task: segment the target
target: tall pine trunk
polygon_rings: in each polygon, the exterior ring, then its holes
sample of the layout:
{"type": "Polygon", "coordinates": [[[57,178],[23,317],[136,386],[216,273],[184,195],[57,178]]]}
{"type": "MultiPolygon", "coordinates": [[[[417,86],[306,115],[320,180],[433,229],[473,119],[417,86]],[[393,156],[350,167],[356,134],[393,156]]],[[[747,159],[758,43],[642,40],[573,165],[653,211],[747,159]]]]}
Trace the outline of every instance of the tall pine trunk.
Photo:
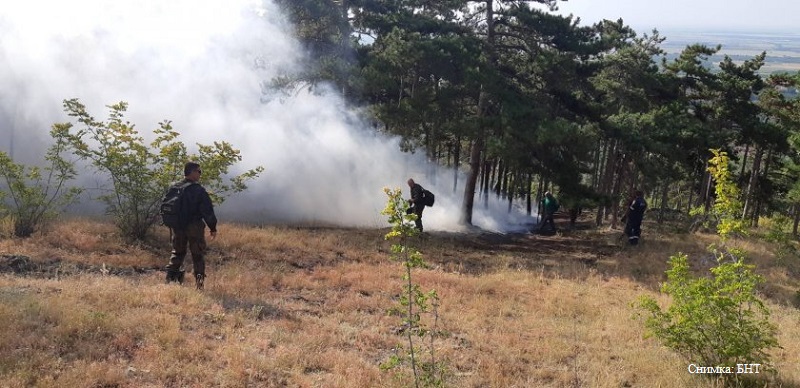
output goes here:
{"type": "Polygon", "coordinates": [[[500,187],[498,193],[498,199],[505,199],[508,191],[508,185],[509,169],[507,163],[504,163],[504,168],[500,177],[500,187]]]}
{"type": "Polygon", "coordinates": [[[607,147],[607,142],[600,141],[594,151],[594,170],[592,176],[591,183],[591,187],[597,191],[598,191],[598,184],[600,176],[602,169],[602,158],[604,149],[607,147]]]}
{"type": "Polygon", "coordinates": [[[608,200],[610,199],[610,191],[614,178],[614,169],[615,165],[614,161],[616,153],[617,141],[615,140],[611,140],[606,151],[604,166],[604,171],[598,183],[598,191],[600,195],[606,198],[605,203],[598,204],[598,210],[596,216],[596,226],[601,226],[606,212],[609,206],[608,200]]]}
{"type": "Polygon", "coordinates": [[[660,224],[663,223],[664,217],[664,213],[668,207],[667,205],[668,199],[668,194],[670,185],[670,181],[664,181],[661,194],[661,201],[660,208],[661,210],[658,216],[657,222],[660,224]]]}
{"type": "MultiPolygon", "coordinates": [[[[486,116],[488,115],[489,97],[485,89],[481,88],[478,95],[477,120],[480,124],[470,154],[470,170],[465,184],[464,195],[460,220],[462,224],[472,225],[472,216],[474,204],[475,189],[480,171],[480,167],[481,157],[484,151],[487,131],[485,127],[486,116]]],[[[494,51],[495,38],[494,17],[494,0],[487,0],[485,3],[485,17],[487,36],[486,38],[489,61],[491,66],[496,65],[496,55],[494,51]]]]}
{"type": "MultiPolygon", "coordinates": [[[[759,195],[760,188],[758,184],[754,193],[755,206],[755,210],[753,215],[752,224],[753,227],[758,227],[759,221],[760,216],[763,205],[763,196],[759,195]]],[[[762,175],[764,177],[768,176],[770,170],[772,155],[772,151],[771,149],[767,151],[764,163],[764,167],[762,175]]]]}
{"type": "Polygon", "coordinates": [[[496,168],[496,162],[493,160],[485,162],[489,173],[485,182],[484,183],[483,194],[483,198],[484,208],[488,210],[488,204],[490,188],[495,172],[496,168]]]}
{"type": "Polygon", "coordinates": [[[510,213],[512,209],[513,200],[516,187],[518,181],[516,172],[515,174],[510,174],[509,180],[507,188],[508,207],[507,211],[510,213]]]}
{"type": "Polygon", "coordinates": [[[537,216],[540,222],[541,221],[542,211],[541,204],[542,196],[543,198],[545,179],[544,174],[540,174],[538,179],[535,199],[537,204],[537,216]]]}
{"type": "Polygon", "coordinates": [[[532,211],[532,174],[529,172],[527,175],[525,193],[526,191],[526,205],[527,215],[531,217],[532,211]]]}
{"type": "Polygon", "coordinates": [[[745,145],[745,149],[743,153],[742,163],[739,176],[737,183],[740,185],[744,184],[745,178],[745,174],[748,157],[749,153],[750,145],[749,143],[745,145]]]}
{"type": "Polygon", "coordinates": [[[742,218],[746,219],[748,214],[755,213],[752,208],[754,207],[754,197],[757,185],[758,177],[760,173],[761,162],[763,157],[763,147],[757,146],[755,154],[753,158],[753,164],[745,193],[745,199],[743,209],[742,218]]]}
{"type": "Polygon", "coordinates": [[[460,136],[457,136],[455,142],[454,148],[453,163],[453,193],[457,192],[458,179],[460,163],[461,144],[461,140],[460,136]]]}
{"type": "Polygon", "coordinates": [[[484,142],[483,135],[479,134],[478,138],[474,141],[470,154],[470,159],[469,163],[470,169],[465,185],[461,217],[460,222],[466,225],[472,225],[472,217],[474,202],[475,191],[480,169],[481,156],[483,152],[484,142]]]}
{"type": "Polygon", "coordinates": [[[620,200],[620,195],[622,188],[623,181],[626,175],[626,159],[617,157],[614,161],[616,166],[615,171],[616,169],[615,177],[611,193],[612,202],[611,203],[611,225],[612,229],[617,227],[620,200]]]}

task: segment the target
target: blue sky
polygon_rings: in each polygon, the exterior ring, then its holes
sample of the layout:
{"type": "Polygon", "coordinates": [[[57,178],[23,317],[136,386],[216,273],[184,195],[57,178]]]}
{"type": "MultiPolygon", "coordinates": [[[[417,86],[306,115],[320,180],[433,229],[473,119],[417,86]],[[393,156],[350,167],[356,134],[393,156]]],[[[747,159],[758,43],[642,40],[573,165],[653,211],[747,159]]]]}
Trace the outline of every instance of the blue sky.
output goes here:
{"type": "Polygon", "coordinates": [[[776,31],[800,33],[800,0],[670,0],[666,1],[652,0],[570,0],[566,2],[558,2],[561,14],[572,14],[581,18],[582,24],[591,24],[603,19],[614,19],[623,18],[624,22],[640,32],[646,32],[657,27],[661,32],[686,30],[697,31],[718,31],[761,32],[776,31]]]}

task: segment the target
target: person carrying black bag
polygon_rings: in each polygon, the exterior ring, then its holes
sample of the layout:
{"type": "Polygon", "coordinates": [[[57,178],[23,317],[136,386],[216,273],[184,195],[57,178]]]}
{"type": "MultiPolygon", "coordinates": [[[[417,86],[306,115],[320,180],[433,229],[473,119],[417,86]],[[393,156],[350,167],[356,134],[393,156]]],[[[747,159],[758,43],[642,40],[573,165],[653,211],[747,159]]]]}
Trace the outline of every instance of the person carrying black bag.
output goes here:
{"type": "Polygon", "coordinates": [[[417,219],[415,221],[416,228],[421,232],[423,231],[422,217],[423,211],[426,205],[426,202],[424,198],[424,189],[420,184],[415,183],[413,179],[409,178],[407,182],[410,188],[411,198],[407,201],[412,205],[405,213],[409,214],[413,213],[417,215],[417,219]]]}
{"type": "Polygon", "coordinates": [[[178,217],[174,220],[166,221],[170,218],[164,216],[165,207],[162,203],[162,214],[166,225],[170,228],[172,253],[169,263],[166,267],[166,281],[183,283],[184,274],[182,265],[188,249],[192,253],[193,268],[197,289],[203,289],[205,277],[205,262],[204,258],[207,246],[204,234],[206,225],[210,230],[211,240],[215,239],[217,232],[217,220],[210,197],[205,188],[198,183],[201,177],[202,171],[199,164],[194,162],[186,162],[184,169],[185,179],[172,186],[165,197],[165,199],[177,191],[180,198],[172,202],[178,217]]]}

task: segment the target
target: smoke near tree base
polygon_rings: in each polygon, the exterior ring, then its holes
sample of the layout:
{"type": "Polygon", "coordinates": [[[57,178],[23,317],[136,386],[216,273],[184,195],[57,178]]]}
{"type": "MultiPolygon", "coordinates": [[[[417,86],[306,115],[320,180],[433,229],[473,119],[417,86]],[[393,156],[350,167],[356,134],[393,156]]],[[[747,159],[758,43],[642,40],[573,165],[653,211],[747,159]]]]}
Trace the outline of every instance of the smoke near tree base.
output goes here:
{"type": "MultiPolygon", "coordinates": [[[[0,10],[0,148],[22,163],[38,163],[50,140],[47,134],[52,123],[70,121],[62,109],[62,99],[79,98],[97,119],[106,118],[107,105],[122,101],[129,102],[128,119],[145,135],[162,120],[170,120],[186,145],[224,140],[241,150],[243,158],[236,171],[262,165],[267,169],[246,193],[233,196],[217,210],[222,219],[256,222],[314,223],[350,226],[384,226],[380,213],[386,201],[382,187],[399,187],[407,194],[406,178],[412,177],[437,195],[437,203],[424,214],[426,230],[456,230],[463,189],[452,190],[452,171],[430,165],[421,153],[401,153],[398,140],[373,131],[335,92],[313,93],[301,88],[288,95],[263,87],[274,77],[295,70],[304,55],[276,7],[272,3],[237,0],[201,2],[183,0],[159,1],[119,1],[87,0],[71,2],[53,1],[19,2],[0,10]]],[[[488,230],[502,231],[528,219],[518,213],[508,214],[505,203],[490,203],[489,210],[477,205],[473,223],[488,230]]],[[[80,179],[88,184],[97,180],[88,170],[80,179]]]]}

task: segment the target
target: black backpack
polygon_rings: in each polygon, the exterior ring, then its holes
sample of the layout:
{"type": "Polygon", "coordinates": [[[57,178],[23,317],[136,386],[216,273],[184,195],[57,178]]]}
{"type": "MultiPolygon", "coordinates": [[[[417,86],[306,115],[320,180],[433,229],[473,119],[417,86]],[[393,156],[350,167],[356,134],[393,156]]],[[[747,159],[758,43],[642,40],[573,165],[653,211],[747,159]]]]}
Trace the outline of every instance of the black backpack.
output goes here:
{"type": "Polygon", "coordinates": [[[435,197],[435,195],[431,192],[425,189],[423,189],[423,200],[425,205],[430,207],[434,205],[435,197]]]}
{"type": "Polygon", "coordinates": [[[163,225],[173,228],[182,228],[188,226],[188,209],[184,200],[184,194],[187,188],[196,183],[192,182],[183,182],[174,185],[169,189],[162,199],[160,207],[160,213],[163,225]]]}

